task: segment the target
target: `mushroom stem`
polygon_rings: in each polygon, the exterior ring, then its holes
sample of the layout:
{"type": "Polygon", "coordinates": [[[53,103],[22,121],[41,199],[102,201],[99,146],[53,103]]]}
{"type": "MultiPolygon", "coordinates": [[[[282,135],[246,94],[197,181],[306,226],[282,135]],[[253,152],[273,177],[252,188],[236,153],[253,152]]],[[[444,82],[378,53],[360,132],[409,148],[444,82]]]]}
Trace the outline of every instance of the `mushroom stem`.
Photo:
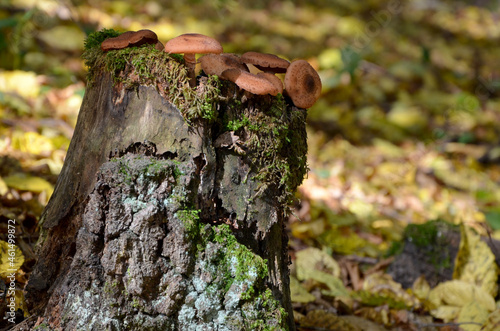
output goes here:
{"type": "Polygon", "coordinates": [[[195,71],[196,63],[196,55],[187,53],[188,54],[184,54],[184,60],[188,70],[188,75],[190,87],[192,87],[192,88],[196,86],[196,75],[195,71]]]}

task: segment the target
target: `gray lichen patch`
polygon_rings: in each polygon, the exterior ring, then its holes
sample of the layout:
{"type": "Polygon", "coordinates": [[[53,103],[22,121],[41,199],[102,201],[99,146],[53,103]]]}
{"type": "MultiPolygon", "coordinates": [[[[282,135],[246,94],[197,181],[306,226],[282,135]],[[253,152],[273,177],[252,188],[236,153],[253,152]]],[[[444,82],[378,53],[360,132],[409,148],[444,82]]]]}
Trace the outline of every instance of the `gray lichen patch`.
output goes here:
{"type": "Polygon", "coordinates": [[[200,221],[198,211],[193,203],[193,193],[190,188],[197,182],[195,166],[191,161],[178,162],[155,156],[127,154],[112,159],[101,166],[95,187],[89,197],[76,242],[77,252],[65,281],[68,285],[60,323],[65,329],[168,330],[274,330],[285,329],[286,315],[279,301],[275,299],[266,282],[268,276],[267,261],[237,241],[228,225],[213,226],[200,221]]]}

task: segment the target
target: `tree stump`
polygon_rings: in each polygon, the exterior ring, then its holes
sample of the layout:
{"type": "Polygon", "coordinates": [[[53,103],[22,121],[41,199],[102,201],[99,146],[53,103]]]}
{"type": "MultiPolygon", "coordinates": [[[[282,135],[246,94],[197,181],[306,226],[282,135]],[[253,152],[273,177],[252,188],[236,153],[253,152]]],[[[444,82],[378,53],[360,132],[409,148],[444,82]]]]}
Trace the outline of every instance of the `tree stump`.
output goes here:
{"type": "Polygon", "coordinates": [[[185,67],[180,59],[146,46],[102,53],[97,45],[106,37],[102,31],[87,41],[85,57],[89,66],[89,82],[71,144],[54,192],[41,218],[41,239],[37,246],[38,259],[26,288],[26,299],[30,313],[38,317],[37,326],[67,330],[295,330],[289,288],[287,241],[284,225],[289,204],[297,187],[307,171],[306,158],[307,147],[305,125],[306,111],[295,107],[281,96],[254,96],[238,89],[234,84],[211,77],[199,77],[196,89],[189,88],[185,67]]]}

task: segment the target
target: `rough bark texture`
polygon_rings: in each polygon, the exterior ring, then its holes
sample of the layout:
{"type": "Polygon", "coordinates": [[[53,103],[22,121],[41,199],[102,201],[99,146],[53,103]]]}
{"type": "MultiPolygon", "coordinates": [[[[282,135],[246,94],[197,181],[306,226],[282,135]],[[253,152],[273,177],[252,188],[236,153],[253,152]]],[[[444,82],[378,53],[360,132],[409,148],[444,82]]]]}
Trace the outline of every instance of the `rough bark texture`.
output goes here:
{"type": "MultiPolygon", "coordinates": [[[[180,89],[189,89],[184,71],[180,70],[180,78],[144,78],[137,63],[131,64],[138,55],[127,53],[129,63],[119,70],[96,64],[93,86],[87,89],[69,151],[53,195],[42,217],[42,238],[38,250],[39,258],[25,291],[31,313],[41,317],[37,323],[39,327],[70,329],[112,330],[257,330],[294,329],[289,289],[287,238],[283,228],[287,200],[301,181],[306,169],[305,111],[287,105],[281,98],[249,96],[227,82],[217,83],[217,98],[208,100],[211,84],[206,77],[200,79],[196,98],[189,99],[180,89]]],[[[175,63],[163,53],[155,52],[152,60],[141,64],[151,73],[163,67],[157,63],[175,63]]],[[[98,61],[108,59],[99,54],[98,61]]]]}

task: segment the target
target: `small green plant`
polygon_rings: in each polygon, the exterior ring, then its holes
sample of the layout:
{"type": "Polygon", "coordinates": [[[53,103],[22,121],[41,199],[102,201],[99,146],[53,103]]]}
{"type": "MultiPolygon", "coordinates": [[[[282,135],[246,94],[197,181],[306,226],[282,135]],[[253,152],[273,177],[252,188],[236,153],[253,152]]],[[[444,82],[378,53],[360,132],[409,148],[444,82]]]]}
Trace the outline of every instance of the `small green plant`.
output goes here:
{"type": "Polygon", "coordinates": [[[187,231],[192,237],[196,236],[198,231],[195,231],[198,229],[199,225],[199,213],[202,211],[193,209],[194,210],[181,210],[177,211],[176,215],[182,222],[187,231]]]}

